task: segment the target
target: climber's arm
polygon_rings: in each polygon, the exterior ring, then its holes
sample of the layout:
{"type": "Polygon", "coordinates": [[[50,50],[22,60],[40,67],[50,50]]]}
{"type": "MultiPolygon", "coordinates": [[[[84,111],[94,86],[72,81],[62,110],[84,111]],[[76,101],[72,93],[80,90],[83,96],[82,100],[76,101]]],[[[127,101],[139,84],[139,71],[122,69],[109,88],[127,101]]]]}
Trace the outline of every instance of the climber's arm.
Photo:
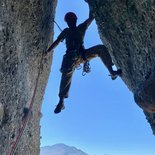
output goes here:
{"type": "Polygon", "coordinates": [[[89,26],[92,22],[94,18],[93,13],[92,15],[91,11],[89,11],[89,18],[84,21],[84,22],[79,25],[80,28],[81,26],[84,31],[89,27],[89,26]]]}
{"type": "Polygon", "coordinates": [[[64,29],[53,43],[48,49],[47,48],[46,54],[50,52],[61,42],[66,38],[66,33],[67,35],[68,28],[64,29]]]}
{"type": "Polygon", "coordinates": [[[90,11],[89,14],[89,18],[84,22],[87,26],[87,27],[91,24],[94,19],[94,17],[90,11]]]}
{"type": "Polygon", "coordinates": [[[46,53],[48,53],[52,51],[61,41],[60,37],[59,39],[58,37],[53,43],[47,50],[46,53]]]}
{"type": "Polygon", "coordinates": [[[80,25],[85,27],[86,30],[92,22],[94,18],[92,14],[90,12],[89,14],[89,18],[87,19],[81,24],[80,25]]]}

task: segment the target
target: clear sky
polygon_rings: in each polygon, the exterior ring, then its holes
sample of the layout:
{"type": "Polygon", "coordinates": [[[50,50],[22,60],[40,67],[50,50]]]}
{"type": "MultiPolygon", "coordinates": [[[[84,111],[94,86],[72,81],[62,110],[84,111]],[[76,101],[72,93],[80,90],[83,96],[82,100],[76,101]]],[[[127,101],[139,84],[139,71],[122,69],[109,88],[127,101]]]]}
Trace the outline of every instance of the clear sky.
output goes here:
{"type": "MultiPolygon", "coordinates": [[[[121,79],[119,78],[114,81],[112,81],[108,75],[108,71],[98,57],[94,59],[90,62],[92,72],[82,77],[82,70],[76,70],[74,74],[70,91],[69,98],[65,100],[66,109],[59,114],[54,114],[53,111],[59,100],[58,96],[61,74],[59,70],[61,66],[62,58],[65,53],[65,43],[60,43],[58,47],[55,49],[53,59],[51,71],[43,103],[42,109],[43,117],[41,121],[41,146],[52,145],[58,143],[63,143],[81,149],[90,155],[155,155],[155,138],[152,133],[151,129],[141,109],[134,103],[133,96],[121,79]]],[[[58,22],[62,29],[67,26],[63,19],[66,12],[71,11],[75,12],[78,17],[78,23],[83,22],[88,16],[88,7],[84,0],[58,0],[58,3],[56,11],[56,21],[58,22]]],[[[101,43],[98,33],[95,21],[94,21],[87,31],[85,38],[85,48],[87,48],[101,43]]],[[[59,30],[55,25],[55,40],[60,32],[59,30]]]]}

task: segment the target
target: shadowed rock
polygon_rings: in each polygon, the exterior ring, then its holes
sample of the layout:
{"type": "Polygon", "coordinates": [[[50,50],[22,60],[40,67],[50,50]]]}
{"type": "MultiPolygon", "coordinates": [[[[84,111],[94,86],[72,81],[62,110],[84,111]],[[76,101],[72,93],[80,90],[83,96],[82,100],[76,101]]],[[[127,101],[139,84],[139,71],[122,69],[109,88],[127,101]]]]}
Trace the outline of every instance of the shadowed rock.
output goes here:
{"type": "MultiPolygon", "coordinates": [[[[153,117],[155,109],[155,84],[154,80],[155,74],[155,21],[155,1],[151,0],[144,1],[142,0],[115,0],[117,1],[109,0],[86,0],[90,6],[91,9],[95,17],[101,39],[105,43],[109,50],[114,62],[118,68],[121,68],[123,73],[121,78],[133,93],[136,101],[139,106],[145,111],[147,111],[147,118],[151,117],[150,121],[155,119],[153,117]]],[[[154,129],[153,127],[153,132],[155,132],[154,129]]]]}

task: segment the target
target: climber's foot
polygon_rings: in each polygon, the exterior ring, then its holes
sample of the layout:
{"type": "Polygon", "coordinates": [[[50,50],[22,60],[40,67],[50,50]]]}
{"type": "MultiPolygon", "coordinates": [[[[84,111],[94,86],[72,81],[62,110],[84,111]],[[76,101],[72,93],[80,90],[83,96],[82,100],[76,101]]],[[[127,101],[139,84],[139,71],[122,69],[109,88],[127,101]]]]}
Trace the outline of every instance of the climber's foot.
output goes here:
{"type": "Polygon", "coordinates": [[[120,69],[116,70],[118,71],[113,71],[110,75],[112,80],[116,80],[115,79],[122,74],[122,70],[120,69]]]}
{"type": "Polygon", "coordinates": [[[55,114],[62,112],[60,111],[63,110],[65,109],[64,102],[59,102],[56,107],[54,111],[55,114]]]}

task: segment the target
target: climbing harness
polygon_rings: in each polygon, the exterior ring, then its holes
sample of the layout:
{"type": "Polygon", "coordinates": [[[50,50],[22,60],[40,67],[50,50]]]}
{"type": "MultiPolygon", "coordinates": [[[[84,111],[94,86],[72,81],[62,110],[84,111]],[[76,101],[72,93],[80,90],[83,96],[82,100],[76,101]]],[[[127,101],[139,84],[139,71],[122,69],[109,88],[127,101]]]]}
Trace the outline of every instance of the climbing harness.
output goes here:
{"type": "Polygon", "coordinates": [[[30,117],[29,117],[33,106],[36,93],[38,85],[39,79],[41,72],[41,70],[43,65],[42,61],[43,63],[43,59],[44,53],[43,53],[41,58],[39,67],[38,74],[36,80],[34,89],[31,100],[30,101],[30,105],[28,109],[29,109],[26,114],[22,121],[22,123],[21,128],[20,128],[15,141],[13,142],[12,143],[11,147],[8,152],[7,155],[14,155],[15,152],[19,143],[21,137],[24,131],[24,129],[25,129],[30,117]]]}

